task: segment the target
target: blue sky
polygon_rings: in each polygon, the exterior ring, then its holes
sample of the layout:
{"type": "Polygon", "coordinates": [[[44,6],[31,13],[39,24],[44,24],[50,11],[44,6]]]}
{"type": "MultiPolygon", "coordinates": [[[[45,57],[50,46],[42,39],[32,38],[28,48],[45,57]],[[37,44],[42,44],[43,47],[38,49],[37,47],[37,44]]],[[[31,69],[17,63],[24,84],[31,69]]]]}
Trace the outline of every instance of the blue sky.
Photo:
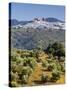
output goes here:
{"type": "Polygon", "coordinates": [[[53,17],[61,20],[64,21],[65,11],[65,7],[63,6],[49,5],[44,5],[40,4],[42,5],[38,4],[31,4],[17,3],[11,3],[11,19],[16,19],[20,21],[25,20],[31,20],[36,17],[45,17],[43,18],[49,17],[53,17]]]}

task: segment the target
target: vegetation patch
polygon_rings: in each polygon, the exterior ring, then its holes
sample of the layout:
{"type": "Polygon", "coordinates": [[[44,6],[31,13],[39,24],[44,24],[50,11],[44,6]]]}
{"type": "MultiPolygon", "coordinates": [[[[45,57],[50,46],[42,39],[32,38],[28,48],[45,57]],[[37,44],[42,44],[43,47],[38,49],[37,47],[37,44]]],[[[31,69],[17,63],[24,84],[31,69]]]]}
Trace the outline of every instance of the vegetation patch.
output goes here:
{"type": "Polygon", "coordinates": [[[11,69],[9,73],[10,73],[10,86],[14,87],[21,86],[37,85],[41,84],[45,84],[45,85],[50,83],[50,84],[54,83],[55,84],[60,83],[64,83],[65,67],[65,54],[63,45],[56,42],[57,43],[51,44],[53,45],[48,45],[47,49],[45,50],[39,48],[39,49],[26,50],[16,49],[15,48],[11,49],[11,66],[10,64],[11,69]]]}

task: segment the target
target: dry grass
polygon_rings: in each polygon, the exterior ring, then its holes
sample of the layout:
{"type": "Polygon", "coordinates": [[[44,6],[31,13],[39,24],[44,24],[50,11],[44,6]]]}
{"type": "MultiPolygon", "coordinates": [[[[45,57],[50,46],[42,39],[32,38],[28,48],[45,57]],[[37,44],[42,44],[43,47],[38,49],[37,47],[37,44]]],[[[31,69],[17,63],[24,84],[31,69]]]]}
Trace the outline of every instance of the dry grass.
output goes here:
{"type": "Polygon", "coordinates": [[[56,83],[59,84],[63,84],[65,81],[65,76],[63,75],[62,74],[59,80],[58,79],[56,83]]]}
{"type": "Polygon", "coordinates": [[[37,64],[35,68],[35,69],[31,75],[28,80],[28,85],[32,85],[32,82],[36,80],[40,80],[41,79],[42,69],[40,68],[42,68],[41,64],[37,64]]]}

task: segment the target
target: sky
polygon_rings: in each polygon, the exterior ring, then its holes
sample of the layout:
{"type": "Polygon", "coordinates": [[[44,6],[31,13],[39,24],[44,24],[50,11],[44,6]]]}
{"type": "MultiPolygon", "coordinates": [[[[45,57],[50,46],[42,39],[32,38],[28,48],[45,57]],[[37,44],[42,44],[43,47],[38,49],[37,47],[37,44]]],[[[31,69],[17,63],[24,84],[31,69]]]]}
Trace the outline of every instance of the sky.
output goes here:
{"type": "MultiPolygon", "coordinates": [[[[46,18],[47,17],[53,17],[58,19],[64,21],[65,16],[64,18],[65,14],[65,7],[64,6],[52,5],[47,5],[43,4],[45,5],[39,4],[31,4],[17,3],[11,3],[11,19],[16,19],[20,21],[22,21],[23,19],[23,21],[27,20],[31,20],[37,17],[40,17],[38,18],[42,17],[46,18]]],[[[9,10],[10,12],[10,9],[9,10]]]]}

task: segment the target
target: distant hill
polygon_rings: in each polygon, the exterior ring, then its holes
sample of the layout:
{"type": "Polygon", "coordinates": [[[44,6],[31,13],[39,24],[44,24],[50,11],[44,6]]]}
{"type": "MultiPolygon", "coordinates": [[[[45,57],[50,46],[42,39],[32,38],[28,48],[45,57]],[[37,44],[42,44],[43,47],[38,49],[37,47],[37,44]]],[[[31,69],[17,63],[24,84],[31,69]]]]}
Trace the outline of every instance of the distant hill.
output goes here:
{"type": "Polygon", "coordinates": [[[61,23],[65,22],[58,19],[50,17],[46,18],[42,17],[43,18],[34,18],[33,20],[27,21],[19,21],[16,19],[10,19],[9,22],[11,22],[11,26],[14,26],[19,24],[24,25],[28,23],[30,23],[36,20],[41,21],[39,20],[50,22],[61,22],[61,23]]]}
{"type": "Polygon", "coordinates": [[[46,21],[51,22],[61,22],[61,23],[65,21],[57,20],[59,19],[48,17],[50,18],[46,18],[46,21]]]}
{"type": "Polygon", "coordinates": [[[9,25],[14,26],[19,24],[19,21],[15,19],[11,19],[13,20],[9,20],[9,25]]]}
{"type": "Polygon", "coordinates": [[[14,20],[16,21],[11,21],[12,25],[11,28],[11,47],[14,48],[27,49],[31,49],[40,47],[44,49],[44,48],[48,48],[46,47],[50,44],[48,43],[53,43],[57,41],[63,43],[64,45],[65,41],[65,26],[64,22],[54,18],[34,18],[33,20],[29,21],[19,21],[21,22],[14,20]],[[13,24],[18,24],[16,25],[12,26],[14,25],[13,24]]]}

